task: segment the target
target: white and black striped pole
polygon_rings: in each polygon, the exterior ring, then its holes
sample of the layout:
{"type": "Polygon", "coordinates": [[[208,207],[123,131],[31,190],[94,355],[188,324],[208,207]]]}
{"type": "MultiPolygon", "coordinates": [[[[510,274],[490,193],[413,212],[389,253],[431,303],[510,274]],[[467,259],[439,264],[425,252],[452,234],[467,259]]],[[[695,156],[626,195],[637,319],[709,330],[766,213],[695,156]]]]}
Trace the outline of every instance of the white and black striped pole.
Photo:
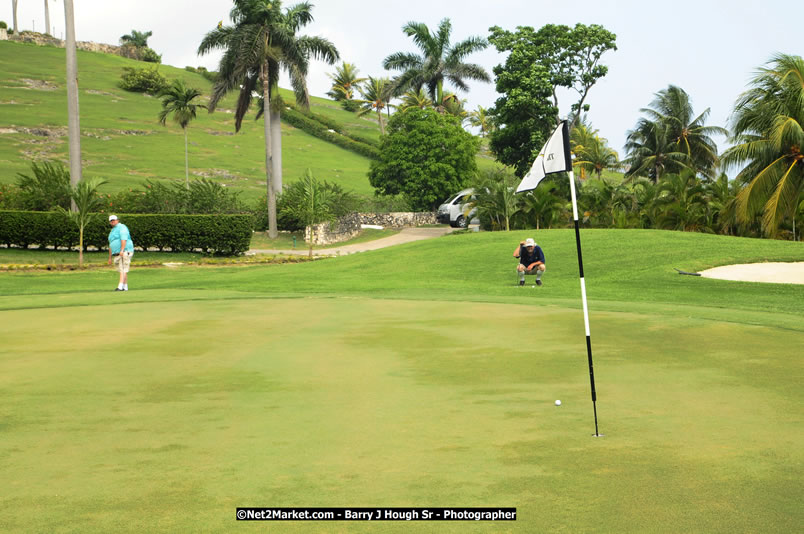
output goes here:
{"type": "Polygon", "coordinates": [[[569,128],[568,121],[562,121],[550,137],[544,147],[535,160],[530,170],[521,182],[517,189],[517,193],[535,189],[546,175],[565,172],[569,174],[570,186],[580,279],[588,361],[595,425],[595,436],[600,438],[596,406],[597,398],[595,384],[590,332],[588,311],[582,254],[574,173],[572,169],[572,163],[569,142],[569,128]]]}
{"type": "Polygon", "coordinates": [[[573,213],[580,281],[584,319],[586,343],[587,351],[589,372],[595,424],[595,436],[599,437],[597,412],[596,411],[596,393],[590,331],[586,291],[582,255],[576,195],[574,172],[569,171],[570,188],[572,201],[573,213]]]}

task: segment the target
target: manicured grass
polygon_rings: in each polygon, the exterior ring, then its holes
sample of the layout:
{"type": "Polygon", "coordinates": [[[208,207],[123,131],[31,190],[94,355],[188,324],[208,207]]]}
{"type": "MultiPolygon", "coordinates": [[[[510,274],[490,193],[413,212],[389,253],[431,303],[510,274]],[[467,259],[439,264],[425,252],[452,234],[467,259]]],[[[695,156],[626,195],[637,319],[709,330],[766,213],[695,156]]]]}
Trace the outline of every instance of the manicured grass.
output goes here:
{"type": "Polygon", "coordinates": [[[793,532],[802,521],[801,360],[803,286],[739,283],[680,276],[671,267],[693,270],[738,261],[804,260],[802,244],[671,232],[598,230],[582,232],[602,439],[594,436],[573,234],[571,230],[487,234],[469,233],[304,264],[233,268],[134,269],[128,294],[112,293],[114,271],[0,273],[0,314],[4,340],[0,347],[0,454],[4,492],[0,493],[0,526],[4,531],[101,532],[233,531],[237,506],[516,506],[516,523],[283,523],[270,526],[280,532],[489,532],[793,532]],[[518,240],[533,235],[546,252],[548,269],[542,288],[515,287],[511,254],[518,240]]]}

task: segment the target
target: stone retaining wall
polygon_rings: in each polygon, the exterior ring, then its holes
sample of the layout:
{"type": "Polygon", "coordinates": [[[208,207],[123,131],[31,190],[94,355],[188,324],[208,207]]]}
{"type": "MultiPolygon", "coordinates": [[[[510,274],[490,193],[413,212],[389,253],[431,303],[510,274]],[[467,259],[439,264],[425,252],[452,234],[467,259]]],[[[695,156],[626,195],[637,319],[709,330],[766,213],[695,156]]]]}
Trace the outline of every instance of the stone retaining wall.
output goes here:
{"type": "MultiPolygon", "coordinates": [[[[323,223],[315,225],[314,240],[313,244],[317,246],[326,245],[346,241],[358,235],[361,229],[361,225],[377,225],[389,228],[397,228],[410,227],[427,224],[436,224],[436,212],[393,212],[391,213],[354,213],[341,218],[333,223],[323,223]]],[[[310,227],[305,228],[305,242],[310,242],[310,227]]]]}
{"type": "MultiPolygon", "coordinates": [[[[140,59],[138,50],[132,45],[119,46],[85,41],[76,41],[76,48],[80,50],[110,54],[135,59],[140,59]]],[[[64,48],[66,42],[49,35],[28,31],[24,31],[17,34],[7,35],[7,40],[25,43],[31,43],[40,46],[50,46],[64,48]]]]}

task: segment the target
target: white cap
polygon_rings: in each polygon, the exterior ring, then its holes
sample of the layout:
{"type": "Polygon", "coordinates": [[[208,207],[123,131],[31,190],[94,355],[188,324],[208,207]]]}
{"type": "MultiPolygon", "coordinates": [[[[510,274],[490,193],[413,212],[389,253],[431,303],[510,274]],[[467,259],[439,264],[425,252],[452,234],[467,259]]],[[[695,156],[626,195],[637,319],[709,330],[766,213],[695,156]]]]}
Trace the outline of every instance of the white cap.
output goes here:
{"type": "Polygon", "coordinates": [[[109,218],[110,223],[111,221],[118,220],[118,217],[115,215],[110,215],[109,218]]]}
{"type": "Polygon", "coordinates": [[[531,238],[527,238],[529,239],[526,239],[525,244],[524,246],[527,247],[532,246],[536,246],[536,245],[535,241],[531,238]]]}

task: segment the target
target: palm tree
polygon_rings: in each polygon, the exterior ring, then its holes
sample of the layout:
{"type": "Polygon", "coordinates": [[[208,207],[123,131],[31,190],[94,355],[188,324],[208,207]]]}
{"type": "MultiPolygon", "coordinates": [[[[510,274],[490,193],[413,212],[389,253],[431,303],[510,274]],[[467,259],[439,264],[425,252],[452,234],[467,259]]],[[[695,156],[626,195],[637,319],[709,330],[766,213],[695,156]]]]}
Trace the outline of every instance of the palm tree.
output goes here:
{"type": "Polygon", "coordinates": [[[382,113],[383,109],[390,108],[391,92],[391,84],[389,78],[374,78],[369,76],[368,81],[357,87],[363,98],[357,101],[361,106],[357,116],[362,116],[376,110],[378,120],[382,136],[385,132],[382,113]]]}
{"type": "Polygon", "coordinates": [[[479,218],[491,221],[492,229],[503,229],[509,231],[512,217],[521,210],[520,197],[516,196],[516,187],[519,181],[517,177],[503,169],[488,169],[475,175],[472,185],[473,193],[465,197],[466,203],[463,216],[468,217],[469,213],[476,208],[479,218]]]}
{"type": "Polygon", "coordinates": [[[600,137],[590,124],[585,123],[582,118],[580,123],[573,128],[570,135],[571,152],[575,155],[573,166],[578,168],[580,178],[584,180],[589,172],[594,172],[600,180],[603,170],[618,170],[621,166],[617,152],[609,147],[605,138],[600,137]]]}
{"type": "Polygon", "coordinates": [[[793,215],[800,196],[804,190],[804,59],[800,56],[778,54],[769,61],[766,67],[761,68],[752,82],[752,87],[741,95],[736,103],[732,121],[732,141],[736,145],[724,152],[723,161],[727,168],[745,165],[735,178],[746,186],[737,196],[737,216],[741,222],[748,223],[758,211],[762,211],[762,228],[766,235],[775,236],[784,218],[793,215]]]}
{"type": "Polygon", "coordinates": [[[524,195],[524,201],[523,212],[527,215],[529,226],[535,225],[536,229],[550,228],[558,221],[561,214],[565,208],[566,202],[554,193],[558,186],[553,182],[545,182],[535,189],[524,195]]]}
{"type": "Polygon", "coordinates": [[[50,23],[49,7],[48,2],[50,0],[44,0],[45,22],[45,30],[44,34],[49,35],[51,30],[50,23]]]}
{"type": "MultiPolygon", "coordinates": [[[[12,10],[13,30],[15,35],[18,34],[17,11],[18,4],[18,0],[12,0],[12,10]]],[[[65,8],[66,10],[66,5],[65,8]]]]}
{"type": "Polygon", "coordinates": [[[704,186],[691,168],[686,170],[676,174],[667,174],[659,184],[659,190],[664,193],[659,200],[662,210],[658,223],[665,229],[688,231],[706,230],[706,199],[704,186]]]}
{"type": "Polygon", "coordinates": [[[343,107],[349,111],[356,111],[357,106],[353,101],[355,94],[355,90],[358,85],[366,80],[366,78],[358,77],[358,70],[356,65],[345,62],[340,67],[336,67],[335,74],[326,74],[333,81],[333,85],[327,95],[337,101],[340,101],[343,107]]]}
{"type": "Polygon", "coordinates": [[[302,180],[302,197],[300,202],[291,206],[290,210],[293,215],[301,221],[304,225],[310,229],[308,257],[312,257],[315,238],[315,230],[317,225],[323,222],[332,221],[335,217],[333,210],[330,192],[322,183],[318,182],[312,174],[311,170],[308,167],[302,180]]]}
{"type": "Polygon", "coordinates": [[[148,38],[153,35],[153,31],[141,32],[136,30],[132,30],[131,34],[126,34],[120,37],[120,41],[121,45],[131,45],[137,48],[147,48],[148,44],[147,45],[148,38]]]}
{"type": "Polygon", "coordinates": [[[440,103],[444,101],[444,80],[451,82],[457,89],[469,91],[465,80],[474,80],[490,82],[491,78],[484,68],[476,64],[464,63],[464,59],[471,53],[484,50],[488,45],[487,40],[479,37],[470,37],[452,46],[449,41],[452,27],[450,19],[442,19],[436,33],[432,33],[424,23],[410,22],[403,27],[403,32],[408,36],[413,38],[414,42],[422,51],[422,55],[400,52],[387,56],[382,64],[386,70],[398,70],[403,72],[394,81],[394,93],[398,94],[410,89],[416,91],[425,86],[429,96],[433,102],[440,103]]]}
{"type": "Polygon", "coordinates": [[[202,94],[198,89],[187,87],[182,79],[175,79],[173,83],[163,90],[160,94],[162,98],[162,109],[159,115],[159,121],[164,126],[166,122],[168,115],[172,114],[174,121],[182,127],[184,133],[185,147],[185,168],[186,186],[189,190],[188,142],[187,127],[192,120],[196,118],[197,108],[207,109],[206,105],[194,103],[192,102],[202,94]]]}
{"type": "Polygon", "coordinates": [[[425,94],[424,90],[420,88],[418,91],[411,91],[405,92],[402,96],[402,103],[397,107],[402,111],[406,111],[413,108],[424,109],[429,107],[433,107],[433,101],[425,94]]]}
{"type": "Polygon", "coordinates": [[[649,107],[639,110],[647,116],[639,120],[635,129],[628,133],[626,146],[629,156],[626,161],[631,166],[625,176],[646,175],[657,182],[665,171],[675,173],[689,168],[709,178],[714,178],[718,162],[717,147],[711,136],[715,134],[727,135],[727,131],[721,127],[704,125],[710,112],[709,107],[695,118],[689,96],[682,88],[671,85],[666,89],[658,92],[649,107]]]}
{"type": "Polygon", "coordinates": [[[76,207],[74,211],[68,211],[60,206],[57,209],[79,228],[79,268],[83,268],[84,235],[86,227],[98,216],[98,212],[103,203],[97,194],[97,189],[107,182],[103,180],[93,179],[89,179],[81,181],[70,190],[70,194],[73,205],[76,207]]]}
{"type": "Polygon", "coordinates": [[[628,180],[638,176],[644,176],[650,178],[654,183],[658,183],[665,171],[678,172],[689,167],[687,154],[679,150],[678,146],[671,141],[672,135],[668,125],[660,122],[654,122],[644,118],[638,121],[636,128],[628,132],[625,146],[628,157],[622,162],[627,168],[625,176],[628,180]]]}
{"type": "Polygon", "coordinates": [[[218,81],[214,84],[209,106],[210,112],[214,111],[219,101],[230,91],[239,90],[239,96],[235,112],[235,130],[239,131],[243,118],[248,110],[257,88],[261,86],[264,114],[267,201],[269,220],[269,236],[274,239],[278,234],[276,219],[276,193],[281,190],[282,177],[281,160],[281,132],[279,119],[281,106],[278,84],[280,69],[284,69],[289,75],[297,103],[308,109],[309,101],[306,80],[310,57],[323,59],[331,65],[339,58],[338,53],[332,42],[320,37],[297,36],[297,32],[304,26],[313,21],[311,3],[299,3],[282,12],[280,0],[234,0],[234,6],[230,14],[233,26],[220,25],[205,36],[198,49],[198,54],[205,54],[215,49],[225,50],[220,62],[218,81]]]}
{"type": "Polygon", "coordinates": [[[488,112],[488,109],[481,106],[479,106],[476,110],[469,113],[468,116],[469,124],[480,129],[480,137],[485,137],[491,133],[494,129],[494,124],[488,112]]]}
{"type": "MultiPolygon", "coordinates": [[[[73,0],[65,0],[65,31],[66,67],[68,103],[68,129],[70,168],[70,185],[74,187],[82,180],[81,152],[80,143],[80,128],[77,61],[74,16],[73,0]]],[[[76,211],[76,204],[71,201],[72,210],[76,211]]]]}
{"type": "Polygon", "coordinates": [[[682,89],[676,86],[671,85],[666,89],[658,92],[650,108],[640,110],[651,120],[667,124],[669,131],[669,140],[674,143],[678,151],[684,153],[688,156],[690,166],[705,176],[713,178],[718,162],[717,147],[711,136],[716,134],[727,136],[728,132],[724,128],[716,126],[704,126],[710,112],[710,108],[706,108],[701,114],[694,118],[693,108],[688,94],[682,89]]]}

